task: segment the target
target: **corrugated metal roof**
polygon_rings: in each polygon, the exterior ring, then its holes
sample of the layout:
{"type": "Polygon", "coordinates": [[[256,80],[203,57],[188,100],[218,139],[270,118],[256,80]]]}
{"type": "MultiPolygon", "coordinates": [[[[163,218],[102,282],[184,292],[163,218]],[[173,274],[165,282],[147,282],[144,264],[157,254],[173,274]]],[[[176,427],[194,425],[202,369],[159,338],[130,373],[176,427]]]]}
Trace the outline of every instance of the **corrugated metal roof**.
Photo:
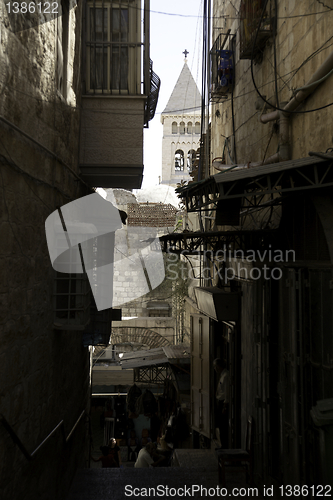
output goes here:
{"type": "Polygon", "coordinates": [[[213,182],[217,184],[231,182],[243,179],[255,178],[287,170],[318,164],[329,161],[329,158],[325,159],[314,156],[303,158],[276,163],[254,167],[245,168],[226,172],[221,172],[206,179],[188,184],[189,185],[176,189],[177,193],[182,194],[190,191],[199,189],[205,185],[213,182]]]}
{"type": "Polygon", "coordinates": [[[144,350],[130,352],[123,355],[121,362],[122,369],[137,368],[154,365],[159,366],[167,363],[178,364],[189,363],[190,357],[190,347],[182,345],[173,345],[169,346],[161,347],[143,351],[144,350]]]}
{"type": "Polygon", "coordinates": [[[221,172],[213,177],[216,183],[226,182],[230,182],[236,180],[248,178],[252,178],[261,176],[276,172],[279,172],[296,168],[300,168],[315,164],[321,163],[326,161],[328,161],[317,157],[308,157],[299,159],[286,161],[282,162],[255,167],[251,168],[251,167],[235,171],[230,171],[226,173],[221,172]]]}

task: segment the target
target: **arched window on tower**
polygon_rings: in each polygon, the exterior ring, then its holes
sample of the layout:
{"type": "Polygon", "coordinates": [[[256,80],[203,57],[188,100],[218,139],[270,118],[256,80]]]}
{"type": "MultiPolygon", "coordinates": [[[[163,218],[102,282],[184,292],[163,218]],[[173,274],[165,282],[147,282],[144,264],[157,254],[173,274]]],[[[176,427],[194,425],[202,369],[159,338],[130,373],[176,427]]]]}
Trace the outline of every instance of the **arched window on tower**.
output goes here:
{"type": "Polygon", "coordinates": [[[173,122],[172,125],[172,134],[177,134],[178,129],[177,122],[173,122]]]}
{"type": "Polygon", "coordinates": [[[184,152],[181,150],[177,150],[175,154],[175,170],[176,172],[180,171],[184,171],[184,152]]]}
{"type": "Polygon", "coordinates": [[[192,171],[194,164],[194,163],[196,159],[196,151],[192,149],[193,150],[189,150],[187,156],[187,167],[190,172],[192,171]]]}
{"type": "Polygon", "coordinates": [[[200,124],[201,123],[197,122],[195,124],[195,134],[200,134],[200,130],[201,126],[200,128],[200,124]]]}
{"type": "Polygon", "coordinates": [[[185,134],[185,124],[182,120],[182,122],[180,122],[179,129],[179,133],[181,134],[185,134]]]}
{"type": "Polygon", "coordinates": [[[187,125],[187,134],[192,134],[192,122],[188,122],[187,125]]]}

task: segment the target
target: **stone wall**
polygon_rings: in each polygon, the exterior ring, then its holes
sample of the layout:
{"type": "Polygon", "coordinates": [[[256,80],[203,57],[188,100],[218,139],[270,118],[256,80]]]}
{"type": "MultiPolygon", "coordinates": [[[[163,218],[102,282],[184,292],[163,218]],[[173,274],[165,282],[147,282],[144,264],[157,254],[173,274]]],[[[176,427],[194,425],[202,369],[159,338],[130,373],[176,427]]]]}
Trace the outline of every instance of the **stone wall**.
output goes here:
{"type": "MultiPolygon", "coordinates": [[[[277,80],[279,103],[290,100],[293,95],[293,90],[304,85],[332,51],[330,43],[331,30],[330,25],[331,21],[330,12],[321,3],[311,0],[300,2],[285,0],[278,3],[276,44],[277,80]]],[[[239,10],[235,11],[233,2],[214,0],[214,13],[215,25],[220,28],[213,29],[214,38],[212,42],[222,33],[226,33],[229,28],[236,37],[235,66],[234,108],[235,139],[238,163],[262,161],[278,151],[278,128],[275,122],[264,124],[259,122],[260,115],[273,110],[267,108],[256,93],[251,76],[251,65],[249,59],[240,59],[240,17],[239,10]]],[[[291,113],[290,124],[291,159],[306,157],[309,151],[325,151],[333,142],[331,131],[332,118],[331,107],[318,111],[300,114],[291,113]]],[[[213,104],[211,118],[212,132],[211,158],[221,157],[227,137],[227,145],[231,153],[231,159],[226,147],[226,163],[236,160],[233,156],[233,121],[231,101],[231,93],[219,103],[213,104]]],[[[258,59],[254,65],[254,75],[256,84],[262,94],[276,103],[274,68],[274,44],[272,36],[264,45],[261,63],[258,59]]],[[[299,109],[303,111],[310,110],[329,104],[332,100],[331,96],[332,77],[329,77],[306,101],[299,109]]],[[[219,172],[212,168],[211,175],[219,172]]],[[[229,48],[228,42],[224,48],[229,48]]],[[[272,1],[268,4],[274,5],[272,1]]]]}
{"type": "MultiPolygon", "coordinates": [[[[0,404],[2,413],[30,454],[62,420],[67,436],[81,413],[89,408],[90,366],[90,351],[82,346],[81,331],[63,331],[53,329],[53,300],[54,272],[49,258],[45,235],[45,219],[57,208],[78,197],[88,194],[92,191],[80,181],[78,175],[78,133],[79,129],[81,4],[69,11],[69,40],[68,47],[67,92],[63,96],[56,84],[57,19],[22,31],[14,32],[2,3],[0,58],[0,176],[1,189],[0,228],[1,236],[0,257],[0,404]]],[[[88,443],[85,419],[81,419],[67,446],[63,443],[61,430],[57,431],[36,455],[34,460],[28,461],[0,422],[0,490],[2,499],[64,499],[78,466],[83,466],[88,443]]]]}

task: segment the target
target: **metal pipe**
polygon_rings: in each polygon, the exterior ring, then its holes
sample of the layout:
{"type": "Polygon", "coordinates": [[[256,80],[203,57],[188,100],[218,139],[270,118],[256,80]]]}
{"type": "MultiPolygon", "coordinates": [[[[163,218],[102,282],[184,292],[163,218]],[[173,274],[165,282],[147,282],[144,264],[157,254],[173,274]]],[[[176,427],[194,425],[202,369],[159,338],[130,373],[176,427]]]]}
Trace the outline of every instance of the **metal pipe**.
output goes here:
{"type": "MultiPolygon", "coordinates": [[[[324,62],[313,75],[310,79],[303,87],[309,87],[299,91],[296,94],[288,103],[283,109],[284,112],[290,112],[295,110],[321,83],[321,79],[327,75],[333,68],[333,51],[326,59],[324,62]]],[[[260,117],[260,121],[263,123],[268,123],[269,121],[273,121],[279,118],[280,110],[274,110],[276,111],[267,114],[260,117]]]]}
{"type": "MultiPolygon", "coordinates": [[[[284,161],[290,160],[290,149],[289,126],[289,115],[283,112],[284,111],[279,111],[279,151],[273,155],[267,158],[263,163],[263,165],[284,161]]],[[[286,103],[282,103],[283,106],[286,103]]]]}

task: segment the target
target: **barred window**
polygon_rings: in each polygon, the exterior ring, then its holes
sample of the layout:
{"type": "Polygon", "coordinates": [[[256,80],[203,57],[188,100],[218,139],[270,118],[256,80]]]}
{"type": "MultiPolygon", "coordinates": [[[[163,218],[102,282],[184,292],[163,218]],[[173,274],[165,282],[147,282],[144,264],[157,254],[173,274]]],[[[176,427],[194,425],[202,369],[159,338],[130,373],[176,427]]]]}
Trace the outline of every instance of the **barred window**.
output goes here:
{"type": "Polygon", "coordinates": [[[131,0],[116,2],[103,0],[102,2],[89,2],[88,6],[87,53],[87,90],[98,93],[141,94],[141,61],[140,2],[131,0]]]}

